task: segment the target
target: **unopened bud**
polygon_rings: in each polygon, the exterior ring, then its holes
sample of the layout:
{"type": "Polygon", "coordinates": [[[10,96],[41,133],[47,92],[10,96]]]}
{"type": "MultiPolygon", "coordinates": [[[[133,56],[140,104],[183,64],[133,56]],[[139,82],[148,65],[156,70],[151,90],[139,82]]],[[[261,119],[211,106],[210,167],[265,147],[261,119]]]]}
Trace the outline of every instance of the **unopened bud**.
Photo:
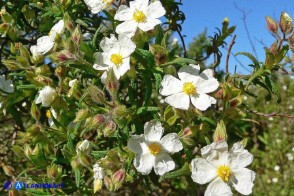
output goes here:
{"type": "Polygon", "coordinates": [[[193,134],[192,130],[188,127],[186,128],[182,131],[179,133],[179,137],[183,138],[191,136],[193,134]]]}
{"type": "Polygon", "coordinates": [[[56,180],[61,177],[62,173],[62,167],[60,166],[58,166],[54,164],[55,165],[49,166],[47,168],[47,175],[50,179],[55,180],[56,180]]]}
{"type": "Polygon", "coordinates": [[[115,75],[113,69],[111,69],[107,72],[107,76],[105,84],[106,88],[110,93],[113,97],[114,96],[116,95],[119,88],[119,84],[118,80],[115,75]]]}
{"type": "Polygon", "coordinates": [[[279,25],[281,30],[285,35],[290,34],[293,30],[293,26],[292,19],[286,12],[282,12],[280,18],[280,20],[279,25]]]}
{"type": "Polygon", "coordinates": [[[104,179],[104,184],[109,191],[114,191],[114,186],[111,179],[107,176],[105,176],[104,179]]]}
{"type": "Polygon", "coordinates": [[[12,27],[11,27],[8,33],[9,37],[14,41],[18,38],[17,32],[18,33],[16,28],[12,27]]]}
{"type": "Polygon", "coordinates": [[[10,23],[12,20],[12,16],[6,11],[2,11],[1,9],[1,15],[0,13],[2,21],[6,23],[10,23]]]}
{"type": "Polygon", "coordinates": [[[73,21],[67,12],[64,14],[64,20],[65,26],[68,30],[72,32],[75,28],[74,22],[73,21]]]}
{"type": "Polygon", "coordinates": [[[88,88],[88,91],[93,101],[99,104],[105,103],[105,95],[103,91],[96,86],[91,84],[90,84],[88,88]]]}
{"type": "Polygon", "coordinates": [[[79,161],[83,166],[87,167],[91,167],[91,161],[90,157],[89,157],[83,153],[79,153],[78,156],[79,157],[79,161]]]}
{"type": "Polygon", "coordinates": [[[36,102],[33,102],[31,108],[31,116],[37,121],[39,121],[40,117],[40,111],[36,104],[34,103],[36,102]]]}
{"type": "Polygon", "coordinates": [[[16,43],[15,46],[15,48],[19,48],[20,56],[24,57],[28,59],[30,58],[30,54],[27,48],[20,42],[19,43],[16,43]],[[18,44],[18,46],[16,46],[16,44],[18,44]]]}
{"type": "Polygon", "coordinates": [[[241,145],[245,148],[246,147],[248,142],[248,138],[244,138],[241,142],[240,140],[241,145]]]}
{"type": "Polygon", "coordinates": [[[90,110],[88,109],[80,109],[76,114],[76,119],[75,117],[74,123],[78,122],[82,120],[84,120],[89,117],[90,113],[90,110]]]}
{"type": "Polygon", "coordinates": [[[269,50],[270,50],[270,51],[273,55],[277,55],[278,53],[278,43],[276,40],[271,46],[269,50]]]}
{"type": "Polygon", "coordinates": [[[79,26],[77,26],[74,31],[72,35],[72,38],[74,42],[77,46],[79,46],[82,39],[83,39],[83,35],[79,26]]]}
{"type": "Polygon", "coordinates": [[[112,121],[108,121],[103,129],[103,133],[104,137],[110,137],[115,133],[116,129],[116,124],[112,121]]]}
{"type": "Polygon", "coordinates": [[[38,76],[40,74],[46,76],[52,75],[51,74],[50,67],[46,64],[44,64],[36,68],[35,72],[38,76]]]}
{"type": "Polygon", "coordinates": [[[43,62],[45,57],[43,56],[45,55],[35,55],[30,58],[32,63],[37,64],[39,64],[43,62]]]}
{"type": "Polygon", "coordinates": [[[11,177],[15,176],[14,168],[10,166],[6,165],[3,164],[2,167],[4,171],[5,174],[9,176],[13,176],[11,177]]]}
{"type": "Polygon", "coordinates": [[[61,77],[65,76],[66,72],[66,70],[65,66],[58,66],[55,70],[55,74],[60,77],[61,77]]]}
{"type": "Polygon", "coordinates": [[[51,78],[41,75],[39,75],[33,78],[37,83],[39,83],[43,85],[47,85],[45,86],[49,85],[53,85],[51,84],[53,83],[51,78]]]}
{"type": "Polygon", "coordinates": [[[215,98],[218,99],[222,99],[223,97],[223,89],[219,89],[215,94],[215,98]]]}
{"type": "Polygon", "coordinates": [[[25,144],[24,147],[24,153],[27,158],[30,159],[30,155],[32,154],[32,150],[31,147],[27,144],[25,144]]]}
{"type": "Polygon", "coordinates": [[[267,28],[270,32],[276,35],[277,35],[278,31],[278,26],[276,22],[269,16],[266,17],[267,28]]]}
{"type": "Polygon", "coordinates": [[[2,23],[0,26],[0,32],[1,34],[5,34],[5,31],[6,33],[8,29],[9,31],[9,27],[10,27],[8,23],[2,23]]]}
{"type": "Polygon", "coordinates": [[[80,168],[81,164],[80,163],[79,158],[80,157],[76,156],[71,160],[71,165],[74,170],[80,168]]]}
{"type": "Polygon", "coordinates": [[[213,140],[214,142],[218,142],[227,141],[227,137],[226,128],[223,120],[221,120],[217,125],[216,129],[213,136],[213,140]]]}
{"type": "Polygon", "coordinates": [[[114,186],[114,190],[118,190],[122,185],[123,181],[124,183],[125,175],[125,171],[122,169],[119,170],[113,174],[112,178],[112,182],[114,186]]]}
{"type": "Polygon", "coordinates": [[[102,181],[103,183],[102,179],[95,179],[94,182],[94,193],[95,193],[101,190],[102,186],[102,181]]]}
{"type": "Polygon", "coordinates": [[[50,58],[53,62],[58,63],[63,63],[70,60],[76,60],[76,56],[69,51],[67,50],[62,50],[62,51],[55,53],[51,55],[50,54],[50,58]]]}

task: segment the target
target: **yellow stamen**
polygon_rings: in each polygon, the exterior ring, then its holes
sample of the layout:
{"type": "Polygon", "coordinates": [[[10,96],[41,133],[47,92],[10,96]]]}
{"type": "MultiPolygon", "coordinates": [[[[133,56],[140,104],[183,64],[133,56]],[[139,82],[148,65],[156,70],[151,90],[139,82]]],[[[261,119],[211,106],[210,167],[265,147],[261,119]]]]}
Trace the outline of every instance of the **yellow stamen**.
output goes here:
{"type": "Polygon", "coordinates": [[[191,95],[196,93],[196,89],[195,85],[191,82],[185,82],[183,86],[183,90],[187,95],[191,95]]]}
{"type": "Polygon", "coordinates": [[[149,152],[153,155],[157,155],[161,150],[161,146],[160,148],[159,144],[155,143],[151,143],[148,147],[149,148],[149,152]]]}
{"type": "Polygon", "coordinates": [[[51,115],[51,111],[50,110],[46,110],[46,116],[49,118],[53,117],[51,115]]]}
{"type": "Polygon", "coordinates": [[[110,60],[117,66],[121,65],[123,61],[123,59],[121,55],[119,54],[112,54],[110,60]]]}
{"type": "Polygon", "coordinates": [[[228,166],[222,165],[223,166],[219,166],[217,170],[217,174],[223,181],[228,182],[229,180],[229,178],[231,174],[231,170],[228,166]]]}
{"type": "Polygon", "coordinates": [[[139,23],[143,23],[146,22],[146,17],[143,11],[137,10],[136,9],[133,15],[133,20],[139,23]]]}

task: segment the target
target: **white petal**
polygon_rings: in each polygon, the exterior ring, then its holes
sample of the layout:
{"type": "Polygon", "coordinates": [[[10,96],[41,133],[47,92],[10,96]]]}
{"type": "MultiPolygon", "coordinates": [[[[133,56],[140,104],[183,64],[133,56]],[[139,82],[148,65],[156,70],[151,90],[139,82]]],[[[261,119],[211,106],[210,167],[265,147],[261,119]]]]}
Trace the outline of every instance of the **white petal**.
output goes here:
{"type": "Polygon", "coordinates": [[[144,137],[142,133],[141,135],[132,135],[130,139],[129,138],[128,143],[127,145],[129,149],[133,152],[137,154],[139,154],[143,153],[143,148],[142,150],[141,143],[145,142],[144,141],[144,137]]]}
{"type": "Polygon", "coordinates": [[[116,69],[116,66],[114,66],[114,70],[118,70],[117,71],[120,77],[124,75],[130,68],[130,57],[125,58],[123,59],[123,63],[118,67],[116,69]]]}
{"type": "Polygon", "coordinates": [[[156,155],[155,162],[154,170],[157,175],[163,175],[168,172],[174,169],[175,167],[175,163],[169,155],[164,153],[165,154],[162,154],[158,156],[157,157],[156,155]]]}
{"type": "Polygon", "coordinates": [[[102,74],[101,78],[101,82],[104,84],[105,84],[107,76],[107,72],[106,71],[102,74]]]}
{"type": "Polygon", "coordinates": [[[160,1],[156,1],[152,3],[148,6],[148,7],[146,11],[146,15],[148,18],[152,18],[154,19],[164,16],[166,12],[162,5],[160,1]]]}
{"type": "Polygon", "coordinates": [[[178,79],[171,75],[165,75],[161,83],[162,88],[159,91],[160,94],[164,96],[166,96],[177,93],[181,92],[183,88],[183,86],[182,82],[178,79]]]}
{"type": "Polygon", "coordinates": [[[196,86],[198,91],[202,93],[209,93],[214,91],[218,88],[219,84],[219,83],[215,78],[211,78],[207,80],[205,80],[201,78],[199,78],[196,82],[196,86]]]}
{"type": "Polygon", "coordinates": [[[37,51],[37,47],[38,46],[34,45],[30,47],[30,50],[33,56],[37,56],[38,55],[37,51]]]}
{"type": "Polygon", "coordinates": [[[143,23],[139,23],[138,26],[141,30],[145,32],[150,30],[154,29],[155,26],[161,23],[162,22],[158,19],[147,19],[147,21],[143,23]]]}
{"type": "Polygon", "coordinates": [[[183,149],[183,146],[180,140],[178,135],[175,133],[170,133],[166,135],[160,140],[161,145],[165,148],[165,150],[169,152],[169,153],[173,153],[178,152],[183,149]]]}
{"type": "Polygon", "coordinates": [[[94,53],[94,60],[95,58],[93,68],[97,70],[108,70],[109,66],[104,64],[103,61],[103,57],[102,53],[98,52],[94,53]]]}
{"type": "Polygon", "coordinates": [[[201,77],[206,80],[211,79],[209,78],[213,78],[213,71],[210,69],[207,69],[203,70],[204,71],[200,74],[200,78],[201,77]]]}
{"type": "Polygon", "coordinates": [[[237,169],[246,167],[252,163],[253,159],[254,158],[252,154],[247,151],[240,143],[235,143],[230,151],[230,158],[229,156],[230,161],[230,165],[232,168],[233,169],[237,169]]]}
{"type": "Polygon", "coordinates": [[[182,92],[180,93],[176,93],[165,98],[165,102],[166,102],[175,108],[186,110],[188,110],[190,103],[190,99],[188,95],[186,93],[182,92]]]}
{"type": "Polygon", "coordinates": [[[105,52],[109,52],[111,50],[116,50],[118,53],[119,49],[119,43],[114,34],[112,34],[111,33],[110,38],[105,37],[105,39],[104,37],[100,43],[100,46],[103,51],[105,52]]]}
{"type": "Polygon", "coordinates": [[[133,10],[137,9],[143,11],[147,9],[149,2],[149,0],[134,0],[136,1],[131,1],[130,4],[130,8],[133,10]]]}
{"type": "Polygon", "coordinates": [[[164,131],[164,130],[160,122],[158,121],[154,122],[146,122],[144,125],[144,135],[146,140],[149,141],[155,141],[159,142],[161,138],[164,131]]]}
{"type": "Polygon", "coordinates": [[[44,36],[39,38],[38,37],[37,44],[37,54],[39,55],[44,54],[51,50],[53,48],[54,44],[54,43],[49,36],[44,36]]]}
{"type": "Polygon", "coordinates": [[[217,177],[217,173],[216,168],[215,168],[209,163],[204,159],[200,158],[196,158],[191,161],[192,170],[192,176],[191,176],[194,182],[201,184],[205,184],[211,181],[215,178],[217,177]]]}
{"type": "Polygon", "coordinates": [[[203,157],[204,158],[215,167],[217,168],[220,165],[229,165],[229,159],[228,146],[226,142],[213,142],[213,143],[209,145],[204,147],[201,149],[201,153],[203,157]]]}
{"type": "Polygon", "coordinates": [[[151,171],[154,165],[155,159],[156,158],[152,155],[148,153],[144,153],[146,154],[139,154],[135,157],[134,161],[134,165],[138,172],[142,173],[144,175],[148,175],[151,171]]]}
{"type": "Polygon", "coordinates": [[[65,21],[61,20],[53,26],[51,30],[52,31],[54,31],[59,34],[61,33],[64,27],[64,22],[65,21]]]}
{"type": "Polygon", "coordinates": [[[240,193],[244,195],[248,195],[252,193],[252,189],[254,185],[253,182],[255,178],[255,173],[252,171],[246,168],[241,168],[243,169],[234,170],[232,171],[235,179],[236,180],[232,180],[234,188],[240,193]]]}
{"type": "Polygon", "coordinates": [[[229,196],[233,195],[230,188],[227,183],[223,182],[219,177],[217,178],[209,184],[205,192],[205,195],[203,196],[229,196]]]}
{"type": "Polygon", "coordinates": [[[42,102],[42,100],[40,94],[39,94],[35,102],[37,104],[43,103],[42,102]]]}
{"type": "Polygon", "coordinates": [[[216,102],[216,100],[212,97],[206,94],[202,93],[199,93],[201,94],[191,96],[191,101],[194,106],[198,109],[202,111],[205,111],[209,106],[210,108],[211,104],[215,104],[216,102]]]}
{"type": "Polygon", "coordinates": [[[116,12],[115,16],[114,17],[115,20],[124,21],[132,20],[133,18],[133,10],[132,10],[128,7],[125,5],[121,5],[116,12]]]}
{"type": "Polygon", "coordinates": [[[199,75],[200,67],[199,65],[194,65],[190,64],[189,66],[181,67],[178,72],[179,78],[183,81],[187,81],[187,78],[193,78],[194,81],[195,76],[198,76],[199,75]]]}
{"type": "Polygon", "coordinates": [[[123,35],[124,34],[120,34],[118,37],[120,49],[119,53],[121,54],[123,58],[129,57],[135,50],[136,46],[134,42],[128,37],[123,35]]]}
{"type": "Polygon", "coordinates": [[[128,21],[127,21],[120,24],[116,27],[116,33],[121,34],[123,34],[128,37],[133,37],[137,29],[138,25],[139,24],[132,20],[128,21]]]}

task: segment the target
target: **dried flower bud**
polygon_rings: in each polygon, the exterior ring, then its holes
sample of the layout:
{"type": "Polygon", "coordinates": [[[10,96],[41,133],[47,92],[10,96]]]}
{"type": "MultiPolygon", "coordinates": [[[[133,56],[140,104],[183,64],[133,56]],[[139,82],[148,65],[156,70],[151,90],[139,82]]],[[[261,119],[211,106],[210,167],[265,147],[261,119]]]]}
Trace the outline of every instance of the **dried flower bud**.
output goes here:
{"type": "Polygon", "coordinates": [[[293,26],[292,19],[286,12],[282,12],[280,18],[280,20],[279,25],[281,30],[285,35],[290,34],[293,30],[293,26]]]}
{"type": "Polygon", "coordinates": [[[267,16],[266,19],[267,27],[270,32],[276,35],[278,34],[278,26],[276,22],[269,16],[267,16]]]}
{"type": "Polygon", "coordinates": [[[218,142],[227,141],[227,137],[226,128],[224,123],[222,119],[217,125],[216,129],[213,136],[213,140],[214,142],[218,142]]]}
{"type": "Polygon", "coordinates": [[[15,176],[14,168],[10,166],[6,165],[3,164],[2,167],[6,175],[14,177],[12,176],[15,176]]]}

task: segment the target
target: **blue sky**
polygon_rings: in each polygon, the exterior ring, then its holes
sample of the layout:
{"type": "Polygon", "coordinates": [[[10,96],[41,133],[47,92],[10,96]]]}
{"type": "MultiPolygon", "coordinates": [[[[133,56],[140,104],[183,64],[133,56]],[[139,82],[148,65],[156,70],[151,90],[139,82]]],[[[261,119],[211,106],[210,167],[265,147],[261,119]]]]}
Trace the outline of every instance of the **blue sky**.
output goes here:
{"type": "MultiPolygon", "coordinates": [[[[276,20],[279,20],[280,14],[282,11],[286,11],[290,16],[294,17],[294,0],[182,0],[183,5],[179,6],[186,16],[186,20],[183,25],[182,35],[187,35],[185,39],[187,47],[196,35],[204,31],[206,27],[208,31],[208,35],[212,35],[216,31],[215,27],[221,27],[222,20],[226,17],[228,17],[230,21],[230,25],[237,25],[235,32],[237,36],[232,51],[234,53],[242,51],[253,53],[252,49],[243,24],[242,18],[243,14],[235,8],[234,3],[241,9],[246,11],[248,13],[246,19],[247,24],[251,37],[253,43],[257,52],[258,60],[260,61],[264,61],[264,46],[258,42],[261,41],[269,46],[275,41],[274,37],[267,31],[265,19],[266,16],[270,16],[276,20]]],[[[245,73],[249,73],[237,63],[231,55],[230,62],[230,73],[234,72],[235,65],[237,65],[237,72],[245,73]]],[[[249,62],[246,58],[241,56],[237,58],[247,66],[249,62]]],[[[221,68],[224,68],[225,59],[221,63],[221,68]]],[[[228,38],[227,40],[228,46],[232,38],[228,38]]],[[[224,51],[223,56],[226,56],[226,51],[224,51]]]]}

